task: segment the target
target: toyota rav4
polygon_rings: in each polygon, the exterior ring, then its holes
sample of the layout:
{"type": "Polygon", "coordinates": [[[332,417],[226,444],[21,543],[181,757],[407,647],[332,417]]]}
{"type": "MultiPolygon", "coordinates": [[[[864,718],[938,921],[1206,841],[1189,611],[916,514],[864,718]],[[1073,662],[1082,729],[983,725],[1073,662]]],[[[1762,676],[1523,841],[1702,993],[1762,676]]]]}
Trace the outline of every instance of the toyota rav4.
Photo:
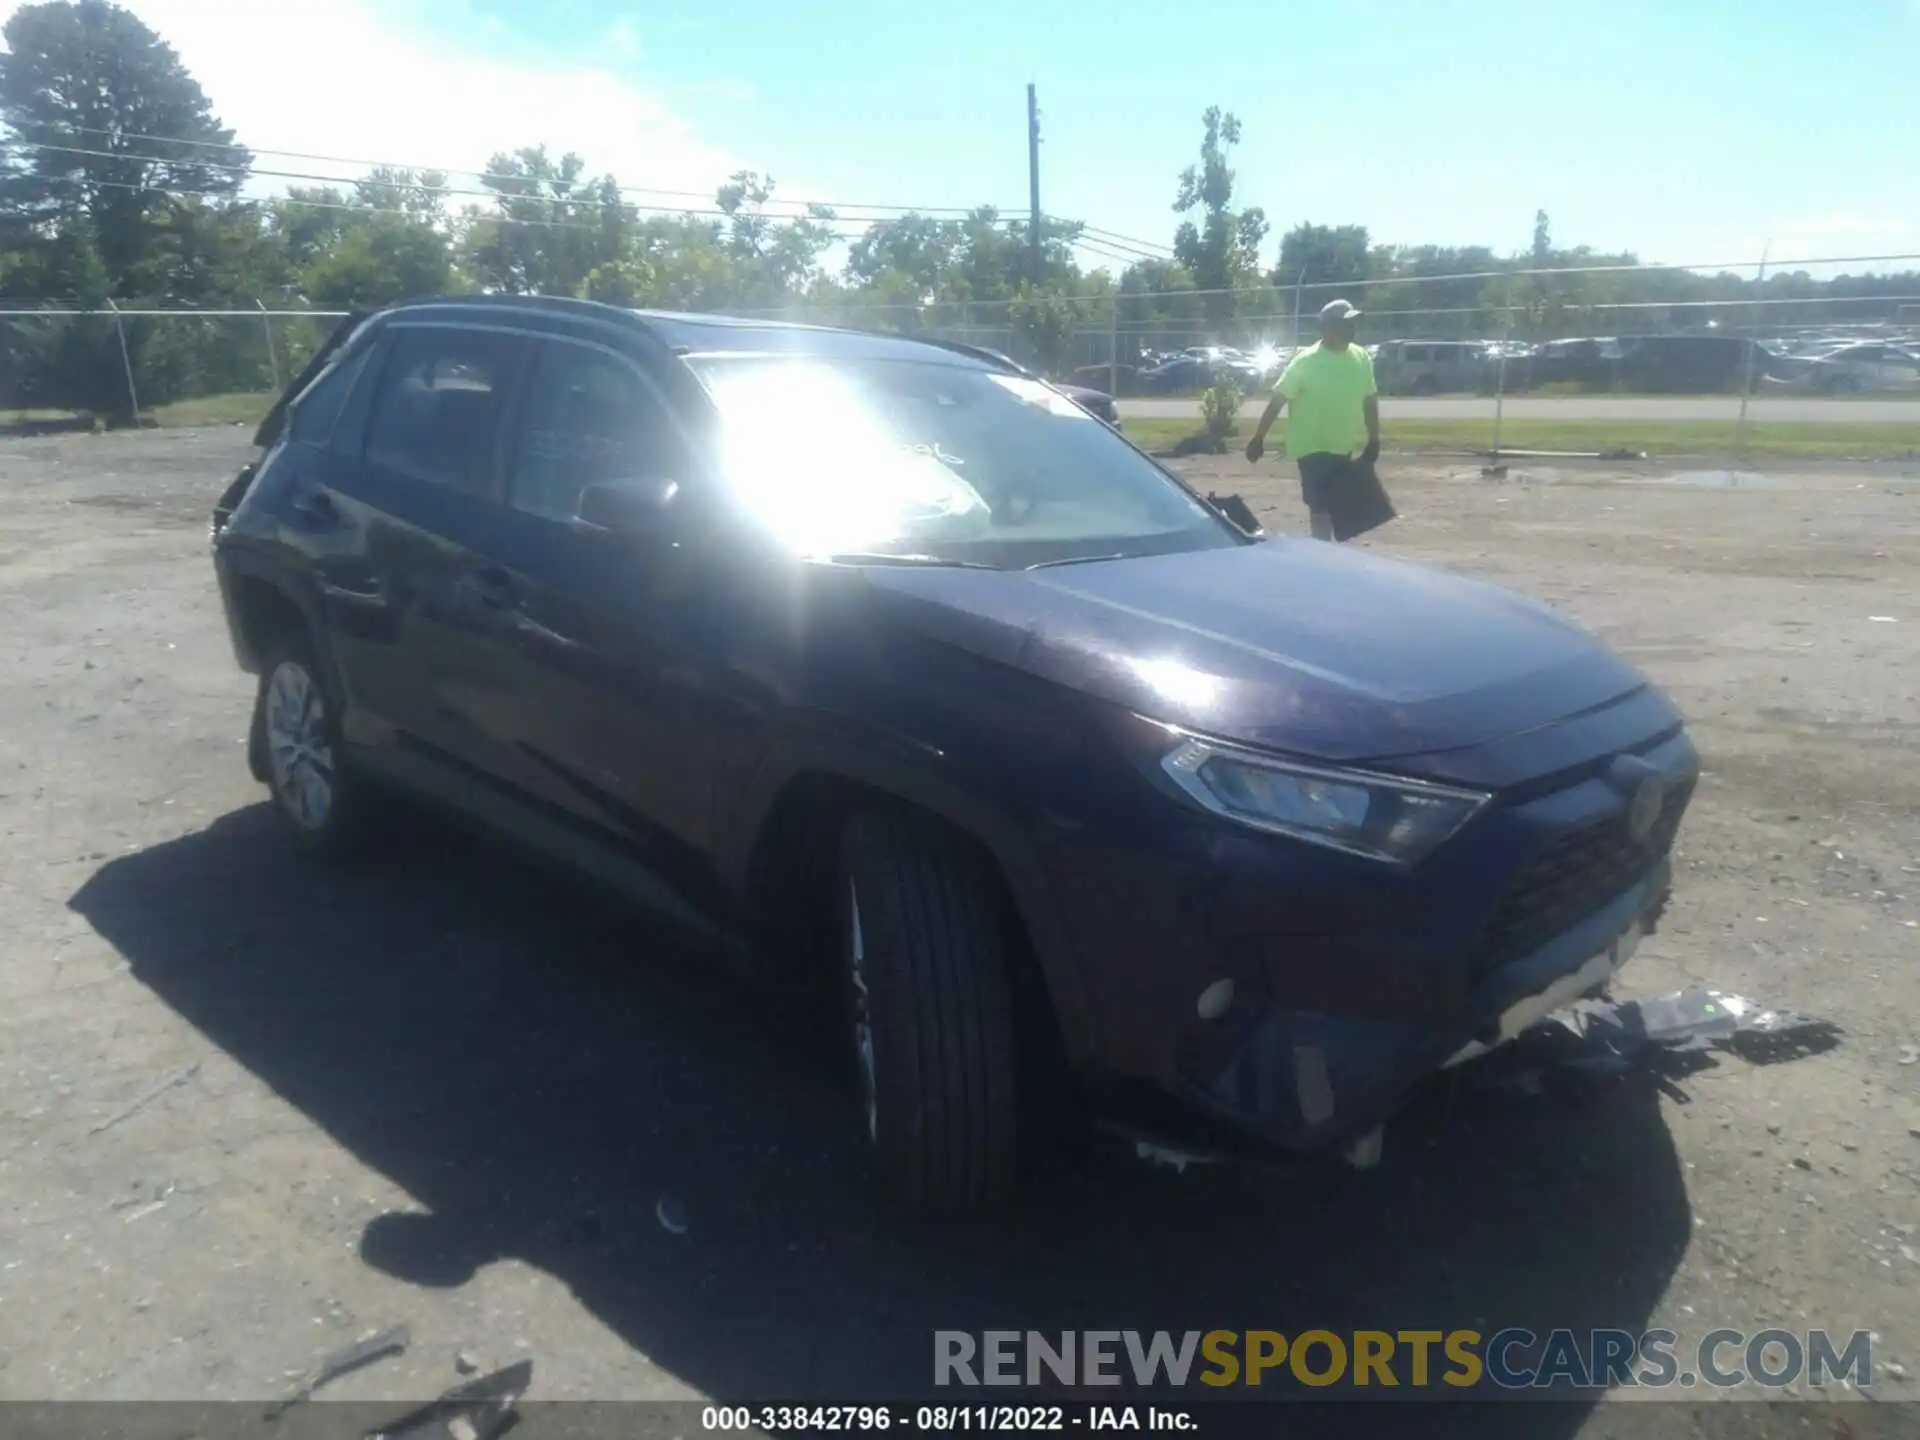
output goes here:
{"type": "Polygon", "coordinates": [[[1058,390],[990,352],[914,339],[526,298],[463,298],[405,304],[346,322],[261,426],[262,457],[231,485],[215,513],[214,562],[239,662],[259,677],[248,755],[295,842],[334,853],[365,834],[380,797],[404,792],[439,802],[667,911],[767,977],[815,977],[831,995],[876,1170],[905,1202],[929,1208],[983,1203],[1012,1183],[1035,1101],[1062,1096],[1141,1135],[1211,1151],[1297,1152],[1366,1144],[1417,1085],[1607,981],[1666,903],[1672,846],[1699,768],[1679,713],[1640,673],[1547,605],[1474,580],[1319,541],[1265,538],[1245,510],[1198,494],[1058,390]]]}

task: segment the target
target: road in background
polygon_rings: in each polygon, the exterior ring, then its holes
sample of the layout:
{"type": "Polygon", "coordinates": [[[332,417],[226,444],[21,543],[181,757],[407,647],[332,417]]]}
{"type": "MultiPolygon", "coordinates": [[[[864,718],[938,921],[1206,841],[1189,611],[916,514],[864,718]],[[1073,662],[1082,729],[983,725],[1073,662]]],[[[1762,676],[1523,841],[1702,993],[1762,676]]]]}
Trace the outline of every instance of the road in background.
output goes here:
{"type": "MultiPolygon", "coordinates": [[[[1507,398],[1503,415],[1515,419],[1574,420],[1733,420],[1738,414],[1738,397],[1573,396],[1507,398]]],[[[1818,422],[1830,424],[1910,423],[1920,429],[1920,400],[1874,399],[1767,398],[1751,401],[1748,413],[1751,421],[1818,422]]],[[[1381,399],[1382,418],[1492,420],[1496,404],[1491,397],[1387,397],[1381,399]]],[[[1183,418],[1199,416],[1198,399],[1139,398],[1118,401],[1123,418],[1183,418]]],[[[1264,398],[1249,401],[1241,408],[1244,416],[1257,417],[1265,405],[1264,398]]]]}

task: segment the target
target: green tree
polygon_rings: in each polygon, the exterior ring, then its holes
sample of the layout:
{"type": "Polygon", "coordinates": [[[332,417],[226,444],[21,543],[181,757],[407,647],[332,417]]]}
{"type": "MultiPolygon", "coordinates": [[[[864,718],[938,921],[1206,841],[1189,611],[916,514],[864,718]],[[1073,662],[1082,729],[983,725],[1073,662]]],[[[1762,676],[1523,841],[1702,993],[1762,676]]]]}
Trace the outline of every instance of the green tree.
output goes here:
{"type": "Polygon", "coordinates": [[[1298,284],[1341,286],[1367,281],[1372,276],[1372,255],[1367,228],[1360,225],[1327,226],[1303,223],[1287,231],[1281,240],[1279,258],[1269,278],[1275,286],[1285,290],[1298,284]]]}
{"type": "MultiPolygon", "coordinates": [[[[1175,232],[1174,251],[1202,291],[1229,291],[1249,281],[1256,273],[1258,248],[1268,229],[1263,210],[1254,207],[1238,213],[1232,208],[1235,173],[1228,163],[1231,150],[1242,138],[1239,119],[1215,106],[1204,111],[1200,163],[1181,172],[1173,210],[1185,216],[1199,209],[1201,218],[1183,220],[1175,232]]],[[[1204,296],[1207,317],[1217,324],[1231,319],[1237,309],[1234,295],[1227,293],[1204,296]]]]}
{"type": "Polygon", "coordinates": [[[366,308],[446,293],[456,289],[450,241],[442,231],[389,214],[374,213],[352,219],[335,242],[306,269],[302,282],[306,297],[315,307],[326,309],[366,308]]]}
{"type": "Polygon", "coordinates": [[[955,265],[967,238],[961,224],[911,213],[898,218],[875,222],[850,245],[843,273],[850,284],[863,289],[875,287],[889,273],[902,277],[921,303],[929,304],[943,297],[957,278],[955,265]]]}
{"type": "Polygon", "coordinates": [[[118,296],[141,294],[150,285],[144,270],[157,240],[157,223],[179,196],[230,197],[244,184],[253,157],[216,118],[208,98],[169,46],[130,11],[102,0],[55,0],[18,9],[4,27],[5,51],[0,54],[0,122],[8,158],[0,168],[0,214],[34,225],[88,218],[99,254],[118,296]]]}
{"type": "Polygon", "coordinates": [[[833,210],[809,203],[798,217],[779,217],[766,211],[776,186],[772,178],[748,171],[737,172],[717,191],[716,204],[725,216],[725,246],[734,266],[739,289],[736,303],[744,308],[776,308],[802,295],[820,276],[819,257],[836,242],[833,210]]]}
{"type": "Polygon", "coordinates": [[[586,182],[582,157],[570,152],[555,161],[541,145],[491,157],[482,183],[495,195],[492,209],[468,208],[463,263],[482,290],[515,294],[579,295],[598,266],[625,258],[636,226],[632,209],[623,202],[619,186],[611,176],[586,182]]]}
{"type": "Polygon", "coordinates": [[[1056,291],[1039,290],[1027,285],[1009,307],[1009,319],[1016,341],[1016,349],[1025,353],[1020,357],[1044,373],[1058,377],[1070,367],[1072,338],[1081,320],[1080,310],[1071,298],[1056,291]]]}

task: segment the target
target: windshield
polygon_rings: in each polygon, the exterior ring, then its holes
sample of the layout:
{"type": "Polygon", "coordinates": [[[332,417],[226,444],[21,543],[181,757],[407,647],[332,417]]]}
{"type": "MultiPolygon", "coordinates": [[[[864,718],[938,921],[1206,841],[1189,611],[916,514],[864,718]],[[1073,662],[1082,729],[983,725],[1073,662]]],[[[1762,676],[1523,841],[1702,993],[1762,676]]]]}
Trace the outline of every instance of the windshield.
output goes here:
{"type": "Polygon", "coordinates": [[[783,542],[802,555],[912,556],[1001,568],[1232,546],[1240,542],[1221,519],[1088,413],[1035,379],[939,361],[697,355],[686,358],[710,391],[721,414],[721,469],[736,498],[783,542]]]}

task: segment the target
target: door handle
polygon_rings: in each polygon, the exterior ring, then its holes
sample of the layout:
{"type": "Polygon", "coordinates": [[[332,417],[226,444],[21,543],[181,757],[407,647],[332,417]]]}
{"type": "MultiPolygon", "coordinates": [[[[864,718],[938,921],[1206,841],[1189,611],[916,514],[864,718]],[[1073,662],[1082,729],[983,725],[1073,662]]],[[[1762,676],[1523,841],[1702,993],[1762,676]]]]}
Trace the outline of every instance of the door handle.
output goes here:
{"type": "Polygon", "coordinates": [[[508,572],[499,566],[487,565],[470,572],[470,583],[477,598],[482,605],[490,609],[500,609],[508,607],[514,598],[515,590],[514,582],[508,572]]]}
{"type": "Polygon", "coordinates": [[[302,492],[292,503],[291,507],[294,513],[314,528],[329,528],[339,524],[341,518],[338,510],[331,498],[324,490],[315,489],[302,492]]]}

